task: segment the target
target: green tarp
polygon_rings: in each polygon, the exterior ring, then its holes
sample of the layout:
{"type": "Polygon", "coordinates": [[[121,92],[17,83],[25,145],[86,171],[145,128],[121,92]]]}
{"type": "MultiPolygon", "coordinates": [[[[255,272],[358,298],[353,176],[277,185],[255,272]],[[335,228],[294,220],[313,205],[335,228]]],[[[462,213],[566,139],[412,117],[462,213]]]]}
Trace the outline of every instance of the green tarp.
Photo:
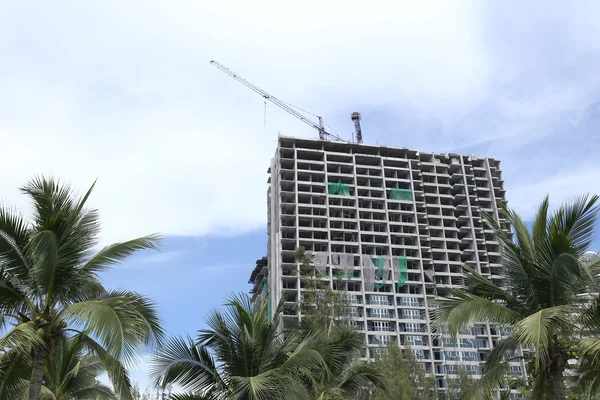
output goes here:
{"type": "Polygon", "coordinates": [[[408,277],[407,265],[407,261],[406,256],[399,256],[398,259],[400,270],[400,274],[397,285],[397,291],[399,292],[400,287],[407,281],[408,277]]]}
{"type": "Polygon", "coordinates": [[[374,288],[378,289],[384,286],[386,282],[386,281],[383,276],[384,274],[384,258],[381,256],[375,256],[371,255],[370,257],[373,264],[377,269],[375,275],[377,278],[382,280],[382,284],[376,284],[374,288]]]}
{"type": "Polygon", "coordinates": [[[259,294],[263,294],[261,293],[266,290],[268,293],[268,284],[267,282],[263,282],[259,287],[259,294]]]}
{"type": "Polygon", "coordinates": [[[392,200],[404,200],[411,201],[413,200],[412,191],[413,190],[408,189],[404,189],[392,188],[391,190],[390,188],[389,199],[392,200]]]}
{"type": "Polygon", "coordinates": [[[382,256],[375,256],[371,255],[370,257],[373,264],[377,269],[376,275],[379,279],[383,279],[384,265],[384,260],[382,256]]]}
{"type": "Polygon", "coordinates": [[[333,195],[351,196],[350,195],[349,186],[348,184],[340,183],[329,182],[328,185],[328,194],[333,195]]]}
{"type": "Polygon", "coordinates": [[[268,320],[271,321],[272,319],[272,297],[270,292],[269,291],[268,298],[268,307],[267,305],[268,320]]]}

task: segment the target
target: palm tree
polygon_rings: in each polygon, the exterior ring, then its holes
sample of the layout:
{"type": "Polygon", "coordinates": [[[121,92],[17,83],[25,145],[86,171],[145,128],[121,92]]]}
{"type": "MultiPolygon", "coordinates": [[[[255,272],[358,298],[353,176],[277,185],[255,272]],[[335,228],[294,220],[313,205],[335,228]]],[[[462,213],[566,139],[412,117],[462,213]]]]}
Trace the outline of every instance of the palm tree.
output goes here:
{"type": "Polygon", "coordinates": [[[375,364],[356,359],[357,353],[364,348],[364,340],[358,332],[351,327],[343,325],[330,327],[325,333],[325,339],[322,347],[319,351],[325,362],[326,368],[321,368],[309,372],[306,376],[314,391],[316,400],[343,400],[355,398],[356,394],[365,391],[370,391],[376,387],[384,391],[386,387],[383,375],[375,364]]]}
{"type": "MultiPolygon", "coordinates": [[[[373,364],[357,360],[355,355],[364,349],[364,338],[352,326],[349,317],[350,306],[346,291],[340,289],[342,285],[338,285],[338,290],[332,290],[327,281],[321,281],[310,261],[309,255],[303,247],[298,247],[294,255],[296,260],[300,265],[299,271],[302,285],[305,289],[303,302],[298,305],[302,312],[302,318],[299,324],[290,324],[288,331],[292,333],[295,326],[307,336],[314,332],[320,332],[323,336],[323,346],[319,351],[328,367],[307,373],[306,378],[311,386],[317,400],[333,400],[354,398],[359,391],[370,391],[375,387],[382,389],[386,388],[382,373],[373,364]]],[[[341,274],[336,277],[341,279],[341,274]]]]}
{"type": "Polygon", "coordinates": [[[508,361],[521,359],[520,348],[530,349],[524,356],[529,363],[528,372],[532,380],[530,390],[533,399],[566,399],[565,371],[569,366],[568,361],[576,349],[581,360],[600,348],[598,339],[581,339],[599,332],[600,320],[597,279],[598,264],[588,265],[580,260],[593,239],[593,231],[598,211],[598,196],[583,196],[561,206],[550,214],[548,196],[542,201],[530,230],[516,212],[502,204],[500,211],[512,226],[515,234],[515,242],[490,216],[486,219],[502,249],[502,260],[507,286],[500,286],[465,265],[467,289],[450,290],[451,297],[442,300],[439,309],[433,314],[437,327],[448,329],[452,335],[477,323],[486,322],[498,327],[512,327],[512,335],[498,343],[486,361],[483,378],[464,394],[465,398],[485,398],[496,388],[504,385],[509,367],[508,361]]]}
{"type": "Polygon", "coordinates": [[[154,344],[164,336],[153,302],[140,294],[125,290],[105,290],[97,275],[141,249],[157,249],[160,237],[153,235],[107,246],[94,254],[100,226],[97,211],[86,209],[85,204],[93,189],[94,185],[79,199],[69,186],[52,179],[36,178],[20,189],[30,198],[33,208],[33,215],[30,221],[11,209],[0,207],[0,311],[3,328],[14,325],[0,340],[0,354],[18,351],[30,354],[32,366],[29,381],[29,400],[38,400],[42,386],[47,361],[56,357],[57,345],[69,335],[80,335],[85,346],[104,361],[116,392],[122,399],[130,399],[130,386],[120,360],[130,361],[142,346],[154,344]]]}
{"type": "MultiPolygon", "coordinates": [[[[116,400],[115,394],[111,388],[98,381],[99,375],[107,371],[104,360],[96,354],[88,351],[84,337],[80,335],[72,338],[61,338],[55,345],[55,356],[47,361],[43,379],[44,383],[41,390],[41,397],[50,400],[116,400]]],[[[19,351],[8,351],[0,360],[0,367],[1,385],[0,398],[8,398],[16,400],[24,400],[28,398],[29,381],[32,363],[30,355],[19,351]]]]}
{"type": "Polygon", "coordinates": [[[165,345],[155,359],[151,374],[158,385],[172,384],[181,388],[185,392],[174,399],[281,400],[308,399],[312,391],[305,379],[308,372],[327,368],[325,358],[321,353],[327,338],[323,332],[313,332],[305,334],[298,330],[281,335],[281,306],[276,311],[272,320],[267,316],[266,305],[256,310],[247,295],[234,295],[225,305],[225,311],[215,311],[209,314],[206,320],[209,329],[199,331],[198,341],[187,338],[175,338],[165,345]]]}

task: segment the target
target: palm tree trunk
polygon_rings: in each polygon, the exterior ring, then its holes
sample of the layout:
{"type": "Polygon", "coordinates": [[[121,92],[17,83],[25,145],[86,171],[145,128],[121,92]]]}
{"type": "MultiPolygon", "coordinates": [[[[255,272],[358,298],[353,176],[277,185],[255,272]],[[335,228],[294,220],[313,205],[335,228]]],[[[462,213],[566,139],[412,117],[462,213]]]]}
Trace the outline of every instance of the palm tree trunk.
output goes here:
{"type": "Polygon", "coordinates": [[[556,367],[551,369],[552,384],[554,389],[554,400],[566,400],[567,396],[565,381],[563,373],[564,369],[560,366],[556,364],[556,367]]]}
{"type": "Polygon", "coordinates": [[[33,363],[32,370],[29,387],[29,400],[39,400],[41,389],[43,382],[45,367],[48,356],[48,351],[47,347],[37,349],[33,351],[33,363]]]}

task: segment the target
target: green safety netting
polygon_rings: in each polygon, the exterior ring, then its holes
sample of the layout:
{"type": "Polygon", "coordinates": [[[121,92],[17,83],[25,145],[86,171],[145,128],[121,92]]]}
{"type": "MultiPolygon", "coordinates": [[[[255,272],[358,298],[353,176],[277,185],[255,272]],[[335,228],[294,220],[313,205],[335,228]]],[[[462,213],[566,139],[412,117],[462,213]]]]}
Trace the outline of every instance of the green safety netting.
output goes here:
{"type": "Polygon", "coordinates": [[[389,199],[394,200],[405,200],[412,201],[413,199],[412,194],[412,190],[408,189],[403,189],[393,188],[391,189],[390,190],[389,199]]]}
{"type": "Polygon", "coordinates": [[[331,253],[331,263],[332,267],[336,268],[339,276],[343,279],[353,278],[354,273],[354,257],[352,254],[340,253],[331,253]]]}
{"type": "Polygon", "coordinates": [[[373,256],[371,255],[370,257],[373,264],[377,269],[375,275],[377,278],[382,280],[382,283],[374,285],[377,290],[378,289],[384,286],[386,282],[384,278],[384,258],[381,256],[373,256]]]}
{"type": "Polygon", "coordinates": [[[370,257],[373,264],[377,269],[376,275],[379,279],[383,279],[384,265],[384,260],[382,256],[375,256],[371,255],[370,257]]]}
{"type": "Polygon", "coordinates": [[[399,292],[400,287],[407,281],[408,277],[407,265],[407,261],[406,256],[399,256],[398,259],[400,274],[398,281],[397,288],[399,292]]]}
{"type": "Polygon", "coordinates": [[[263,282],[259,287],[258,291],[260,295],[265,294],[262,292],[268,292],[268,284],[267,282],[263,282]]]}
{"type": "Polygon", "coordinates": [[[328,185],[328,194],[333,195],[351,196],[350,195],[349,186],[348,184],[340,183],[329,182],[328,185]]]}
{"type": "Polygon", "coordinates": [[[268,320],[271,321],[272,319],[272,297],[270,292],[269,291],[268,297],[268,301],[267,312],[268,320]]]}

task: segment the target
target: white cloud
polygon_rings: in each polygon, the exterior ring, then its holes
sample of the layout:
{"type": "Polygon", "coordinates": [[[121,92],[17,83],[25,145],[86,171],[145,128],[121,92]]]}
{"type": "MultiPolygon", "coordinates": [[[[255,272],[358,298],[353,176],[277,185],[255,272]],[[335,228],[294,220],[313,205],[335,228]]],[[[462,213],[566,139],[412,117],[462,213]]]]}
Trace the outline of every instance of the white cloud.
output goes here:
{"type": "Polygon", "coordinates": [[[551,205],[555,207],[566,201],[570,201],[576,197],[589,193],[600,194],[600,181],[597,166],[589,163],[587,167],[548,177],[540,181],[533,181],[519,183],[513,187],[511,191],[512,195],[509,199],[511,207],[517,206],[524,218],[531,219],[534,215],[545,194],[549,194],[551,205]]]}
{"type": "MultiPolygon", "coordinates": [[[[167,2],[134,0],[127,2],[110,1],[99,3],[59,1],[34,7],[10,0],[0,14],[0,53],[4,55],[0,70],[0,196],[13,204],[24,204],[16,188],[34,174],[55,174],[84,190],[94,179],[100,178],[91,203],[100,209],[105,224],[104,239],[112,241],[157,231],[174,235],[237,233],[257,227],[266,222],[266,170],[275,147],[276,133],[315,137],[317,133],[272,106],[268,107],[268,130],[263,130],[263,100],[207,63],[216,58],[278,97],[324,115],[340,134],[350,137],[349,110],[384,110],[402,118],[414,118],[420,125],[442,126],[441,136],[429,142],[435,146],[464,145],[490,137],[515,136],[532,127],[538,117],[571,108],[593,84],[596,75],[582,74],[582,81],[572,85],[557,79],[552,87],[539,82],[521,97],[505,88],[509,83],[537,75],[532,69],[545,53],[527,50],[522,37],[498,37],[493,23],[505,24],[521,15],[520,11],[482,9],[469,2],[411,2],[307,1],[297,8],[283,2],[167,2]],[[472,112],[487,101],[494,105],[489,110],[500,119],[485,125],[472,112]],[[452,129],[466,119],[476,121],[477,138],[468,130],[452,129]]],[[[563,58],[575,62],[598,43],[582,39],[597,31],[588,9],[552,14],[547,18],[537,17],[544,27],[567,20],[561,51],[571,42],[578,43],[563,58]]],[[[366,141],[404,145],[400,139],[374,130],[366,133],[366,141]]],[[[523,22],[518,31],[526,39],[546,43],[523,22]]],[[[400,132],[409,145],[422,142],[409,132],[400,132]]],[[[552,72],[545,68],[544,77],[552,81],[552,72]]],[[[389,126],[387,132],[399,132],[389,126]]]]}

